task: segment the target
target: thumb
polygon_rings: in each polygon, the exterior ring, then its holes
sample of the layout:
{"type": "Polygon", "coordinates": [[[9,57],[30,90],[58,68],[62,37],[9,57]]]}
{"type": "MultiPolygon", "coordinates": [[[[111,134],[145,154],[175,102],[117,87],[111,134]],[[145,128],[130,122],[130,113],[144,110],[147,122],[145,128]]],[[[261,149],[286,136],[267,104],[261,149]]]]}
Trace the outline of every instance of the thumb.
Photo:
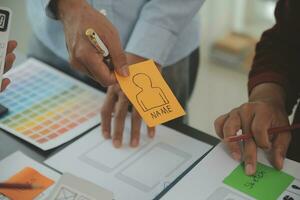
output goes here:
{"type": "Polygon", "coordinates": [[[125,53],[121,47],[122,46],[118,43],[114,45],[113,45],[111,50],[110,51],[111,56],[114,67],[114,69],[119,75],[127,77],[128,75],[129,77],[129,70],[127,62],[127,59],[125,53]]]}
{"type": "Polygon", "coordinates": [[[278,169],[282,169],[286,153],[288,149],[291,138],[291,133],[289,132],[285,132],[287,133],[280,133],[276,135],[274,141],[273,140],[272,156],[271,155],[272,160],[272,164],[278,169]]]}
{"type": "Polygon", "coordinates": [[[115,67],[115,71],[120,75],[126,77],[130,76],[129,75],[129,68],[127,64],[121,67],[115,67]]]}

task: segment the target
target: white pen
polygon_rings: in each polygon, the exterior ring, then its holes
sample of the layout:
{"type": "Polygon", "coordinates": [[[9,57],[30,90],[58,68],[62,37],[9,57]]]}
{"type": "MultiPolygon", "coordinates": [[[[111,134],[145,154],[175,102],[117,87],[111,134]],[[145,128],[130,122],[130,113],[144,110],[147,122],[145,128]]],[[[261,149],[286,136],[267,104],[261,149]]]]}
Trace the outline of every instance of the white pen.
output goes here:
{"type": "Polygon", "coordinates": [[[90,28],[86,30],[86,33],[85,33],[89,40],[93,45],[104,57],[105,58],[109,56],[109,52],[106,46],[95,31],[92,29],[90,28]]]}
{"type": "Polygon", "coordinates": [[[88,38],[91,43],[103,56],[104,57],[104,61],[111,71],[112,70],[114,69],[108,49],[96,32],[91,28],[90,28],[86,30],[85,34],[88,38]]]}

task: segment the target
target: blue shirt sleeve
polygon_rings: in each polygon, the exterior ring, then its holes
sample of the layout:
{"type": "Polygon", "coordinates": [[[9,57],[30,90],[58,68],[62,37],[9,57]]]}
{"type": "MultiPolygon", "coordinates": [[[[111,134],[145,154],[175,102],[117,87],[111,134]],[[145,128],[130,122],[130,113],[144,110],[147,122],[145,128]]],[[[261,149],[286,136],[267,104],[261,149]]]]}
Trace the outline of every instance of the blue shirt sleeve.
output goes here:
{"type": "Polygon", "coordinates": [[[136,23],[125,49],[127,52],[143,57],[150,59],[154,59],[158,63],[164,66],[167,60],[168,56],[174,47],[177,41],[178,37],[180,33],[185,27],[193,18],[197,13],[205,0],[151,0],[144,5],[140,13],[140,17],[136,23]]]}
{"type": "Polygon", "coordinates": [[[57,19],[57,17],[50,7],[50,2],[53,0],[42,0],[43,7],[45,11],[47,16],[53,19],[57,19]]]}

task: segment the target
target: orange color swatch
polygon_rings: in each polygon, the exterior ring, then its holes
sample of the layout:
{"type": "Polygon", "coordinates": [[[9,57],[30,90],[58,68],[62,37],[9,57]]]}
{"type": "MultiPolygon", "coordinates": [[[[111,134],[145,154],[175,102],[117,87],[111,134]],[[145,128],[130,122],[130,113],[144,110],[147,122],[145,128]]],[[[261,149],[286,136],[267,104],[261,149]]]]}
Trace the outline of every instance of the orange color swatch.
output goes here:
{"type": "Polygon", "coordinates": [[[184,115],[185,112],[167,84],[153,61],[147,61],[132,65],[129,68],[130,76],[126,77],[119,76],[116,72],[117,79],[123,91],[149,127],[152,127],[179,117],[184,115]]]}
{"type": "Polygon", "coordinates": [[[25,190],[17,189],[1,189],[0,187],[0,193],[14,200],[32,200],[54,183],[54,181],[44,176],[34,169],[29,167],[27,167],[22,170],[10,178],[10,179],[5,182],[8,183],[13,183],[28,184],[32,184],[36,185],[41,186],[41,188],[35,189],[23,189],[25,190]]]}

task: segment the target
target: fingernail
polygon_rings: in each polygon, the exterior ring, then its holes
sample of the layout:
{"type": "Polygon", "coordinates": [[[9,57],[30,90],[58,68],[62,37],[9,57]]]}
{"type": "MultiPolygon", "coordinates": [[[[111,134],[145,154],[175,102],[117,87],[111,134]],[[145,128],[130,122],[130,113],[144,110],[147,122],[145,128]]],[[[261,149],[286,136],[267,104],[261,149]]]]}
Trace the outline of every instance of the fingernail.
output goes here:
{"type": "Polygon", "coordinates": [[[284,159],[283,157],[280,157],[278,162],[280,170],[281,168],[282,170],[284,159]]]}
{"type": "Polygon", "coordinates": [[[155,134],[155,132],[154,131],[150,131],[149,134],[150,137],[153,138],[155,134]]]}
{"type": "Polygon", "coordinates": [[[106,131],[105,132],[104,130],[103,135],[105,139],[110,139],[110,134],[106,131]]]}
{"type": "Polygon", "coordinates": [[[254,168],[252,164],[247,164],[246,167],[246,174],[248,175],[252,175],[256,172],[254,172],[254,168]]]}
{"type": "Polygon", "coordinates": [[[121,68],[121,72],[123,76],[129,76],[129,70],[127,65],[126,65],[121,68]]]}
{"type": "Polygon", "coordinates": [[[114,141],[113,139],[113,144],[115,148],[120,148],[121,146],[121,141],[117,139],[115,139],[114,141]]]}
{"type": "Polygon", "coordinates": [[[239,161],[241,159],[241,155],[239,153],[233,152],[232,155],[233,159],[237,161],[239,161]]]}
{"type": "Polygon", "coordinates": [[[139,142],[136,138],[132,140],[131,145],[133,147],[137,147],[138,146],[138,142],[139,142]]]}

